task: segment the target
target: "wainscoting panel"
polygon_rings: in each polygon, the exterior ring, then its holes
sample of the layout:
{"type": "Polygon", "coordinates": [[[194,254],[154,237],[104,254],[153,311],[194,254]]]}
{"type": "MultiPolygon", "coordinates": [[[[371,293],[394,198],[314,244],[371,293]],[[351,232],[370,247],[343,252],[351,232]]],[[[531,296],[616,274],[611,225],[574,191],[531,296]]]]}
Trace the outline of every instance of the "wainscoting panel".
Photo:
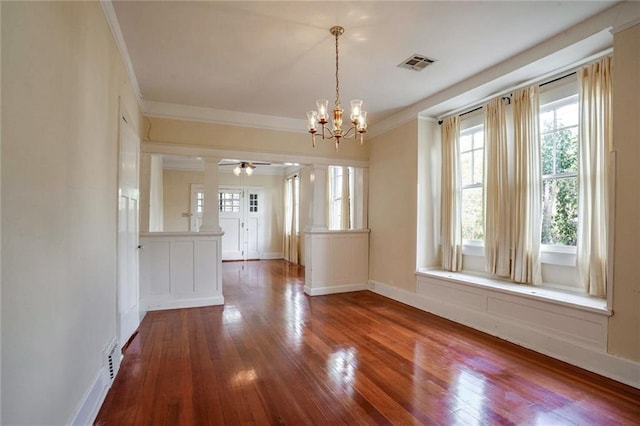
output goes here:
{"type": "Polygon", "coordinates": [[[545,297],[539,297],[543,291],[530,287],[510,292],[504,291],[504,285],[497,284],[495,289],[459,282],[464,279],[464,274],[456,274],[457,279],[453,280],[431,274],[416,273],[416,294],[381,282],[369,280],[369,290],[417,308],[451,320],[533,350],[640,389],[640,363],[618,357],[607,352],[607,324],[610,313],[602,303],[587,297],[566,296],[568,301],[551,300],[545,297]],[[581,306],[577,301],[581,298],[585,300],[581,306]]]}
{"type": "Polygon", "coordinates": [[[147,233],[140,236],[141,250],[140,261],[141,310],[147,311],[223,304],[221,269],[222,233],[147,233]]]}
{"type": "Polygon", "coordinates": [[[305,293],[313,296],[318,295],[355,291],[367,289],[368,273],[368,256],[369,230],[351,230],[349,231],[306,231],[305,236],[305,293]]]}
{"type": "Polygon", "coordinates": [[[500,337],[511,337],[523,342],[531,337],[528,333],[512,336],[503,336],[507,328],[520,327],[526,330],[534,330],[553,339],[571,341],[582,346],[586,345],[598,350],[606,350],[607,311],[593,312],[578,306],[572,306],[534,298],[529,295],[512,294],[490,288],[456,282],[433,276],[417,275],[417,293],[440,306],[435,313],[450,319],[457,320],[471,326],[479,321],[487,321],[487,325],[500,337]],[[476,303],[467,303],[471,300],[484,301],[476,303]],[[462,314],[461,307],[469,311],[462,314]],[[502,328],[502,332],[496,333],[502,328]]]}

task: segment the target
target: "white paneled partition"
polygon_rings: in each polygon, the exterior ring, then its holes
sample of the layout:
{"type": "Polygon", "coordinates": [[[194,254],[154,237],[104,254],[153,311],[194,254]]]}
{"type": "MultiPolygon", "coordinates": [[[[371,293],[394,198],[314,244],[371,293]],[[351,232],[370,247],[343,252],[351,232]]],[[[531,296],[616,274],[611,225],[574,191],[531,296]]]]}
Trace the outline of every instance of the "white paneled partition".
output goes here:
{"type": "Polygon", "coordinates": [[[145,311],[224,304],[222,289],[221,254],[222,232],[214,233],[141,233],[140,240],[142,247],[140,258],[141,309],[145,311]]]}
{"type": "Polygon", "coordinates": [[[304,292],[311,296],[362,290],[368,289],[368,267],[369,229],[362,230],[334,231],[322,230],[305,232],[305,283],[304,292]]]}

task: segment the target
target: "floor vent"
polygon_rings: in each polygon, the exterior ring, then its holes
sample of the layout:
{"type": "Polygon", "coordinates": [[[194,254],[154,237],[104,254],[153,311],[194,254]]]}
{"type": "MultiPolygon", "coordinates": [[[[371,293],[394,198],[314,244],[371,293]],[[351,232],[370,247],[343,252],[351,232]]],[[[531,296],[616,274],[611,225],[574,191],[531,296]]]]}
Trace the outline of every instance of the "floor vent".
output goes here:
{"type": "Polygon", "coordinates": [[[110,381],[113,381],[116,375],[119,368],[121,356],[120,352],[117,349],[117,345],[114,340],[108,347],[105,351],[105,366],[106,372],[110,381]]]}
{"type": "Polygon", "coordinates": [[[421,71],[428,66],[437,61],[422,55],[415,54],[410,57],[398,65],[398,67],[415,71],[421,71]]]}

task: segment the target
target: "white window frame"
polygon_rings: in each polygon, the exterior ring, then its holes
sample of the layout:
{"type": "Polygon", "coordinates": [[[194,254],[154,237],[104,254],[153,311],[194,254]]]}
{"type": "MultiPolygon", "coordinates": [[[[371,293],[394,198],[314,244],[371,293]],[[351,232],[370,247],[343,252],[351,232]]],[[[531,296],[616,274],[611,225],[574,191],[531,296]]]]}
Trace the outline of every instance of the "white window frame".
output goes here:
{"type": "MultiPolygon", "coordinates": [[[[577,79],[568,81],[567,83],[556,86],[545,92],[541,93],[540,98],[540,115],[550,104],[555,104],[555,107],[563,106],[571,103],[570,98],[575,98],[575,102],[579,102],[578,93],[577,79]]],[[[576,246],[570,246],[550,244],[540,244],[541,255],[540,259],[541,263],[562,266],[575,267],[577,256],[576,246]]]]}
{"type": "MultiPolygon", "coordinates": [[[[463,254],[467,254],[464,252],[478,252],[477,247],[482,247],[482,257],[484,254],[484,240],[474,239],[463,239],[463,254]]],[[[484,134],[484,123],[479,123],[460,130],[460,140],[464,134],[465,135],[469,134],[472,135],[477,133],[481,128],[484,134]]],[[[476,182],[466,185],[461,182],[461,199],[462,197],[462,192],[467,189],[472,189],[481,188],[483,193],[483,201],[485,188],[484,176],[482,182],[476,182]]],[[[472,177],[475,171],[474,160],[473,153],[481,149],[483,153],[482,167],[484,172],[484,159],[485,145],[483,140],[482,148],[478,148],[472,147],[471,151],[465,151],[465,153],[471,153],[472,171],[471,169],[472,177]]],[[[483,224],[484,228],[484,202],[482,208],[483,224]]],[[[461,158],[463,153],[460,146],[459,154],[461,158]]]]}

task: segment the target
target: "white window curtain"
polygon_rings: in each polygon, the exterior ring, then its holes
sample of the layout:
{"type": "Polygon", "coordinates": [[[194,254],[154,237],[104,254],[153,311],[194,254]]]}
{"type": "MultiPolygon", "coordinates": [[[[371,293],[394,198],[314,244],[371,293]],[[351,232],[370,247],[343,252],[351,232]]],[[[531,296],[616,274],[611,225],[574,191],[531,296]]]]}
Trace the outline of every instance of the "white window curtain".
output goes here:
{"type": "Polygon", "coordinates": [[[484,123],[485,165],[485,215],[484,219],[485,229],[484,238],[486,270],[492,274],[506,277],[510,276],[510,223],[511,207],[509,193],[508,159],[507,138],[506,109],[505,101],[501,98],[497,98],[484,105],[485,116],[484,123]]]}
{"type": "Polygon", "coordinates": [[[284,259],[290,262],[297,264],[299,261],[299,251],[297,223],[297,203],[297,190],[298,176],[291,176],[285,180],[285,206],[284,241],[284,259]]]}
{"type": "Polygon", "coordinates": [[[458,116],[444,118],[441,128],[442,152],[441,193],[441,257],[442,269],[450,271],[458,271],[462,269],[461,209],[461,180],[459,162],[460,121],[458,116]]]}
{"type": "Polygon", "coordinates": [[[511,279],[518,283],[541,284],[540,249],[541,227],[541,176],[540,153],[539,118],[539,86],[527,87],[513,92],[514,116],[515,165],[512,219],[512,237],[513,261],[511,269],[511,279]]]}
{"type": "Polygon", "coordinates": [[[608,182],[609,153],[611,149],[612,137],[611,111],[612,107],[612,57],[606,57],[593,64],[582,68],[578,73],[580,87],[579,92],[580,118],[579,141],[579,188],[577,254],[577,265],[579,277],[589,295],[602,297],[606,296],[607,260],[608,182]]]}

